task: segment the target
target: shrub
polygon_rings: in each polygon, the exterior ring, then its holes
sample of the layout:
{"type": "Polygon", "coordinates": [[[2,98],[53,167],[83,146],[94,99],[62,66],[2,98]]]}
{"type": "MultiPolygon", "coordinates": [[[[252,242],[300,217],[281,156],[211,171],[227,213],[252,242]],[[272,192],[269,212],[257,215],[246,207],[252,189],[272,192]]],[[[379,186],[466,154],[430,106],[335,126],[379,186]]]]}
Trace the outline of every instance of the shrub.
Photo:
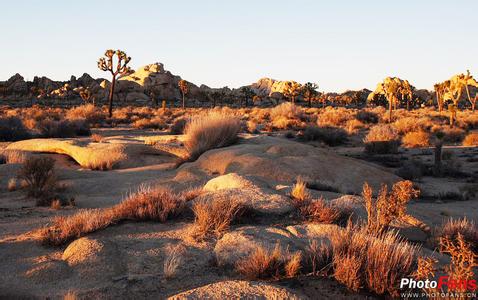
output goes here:
{"type": "Polygon", "coordinates": [[[453,128],[445,127],[440,131],[443,135],[443,141],[446,143],[460,143],[464,138],[465,131],[463,129],[457,128],[453,128]]]}
{"type": "MultiPolygon", "coordinates": [[[[435,234],[435,239],[437,243],[440,243],[440,240],[447,239],[453,241],[458,241],[458,235],[461,235],[464,241],[471,246],[474,252],[478,254],[478,229],[474,222],[469,220],[466,217],[461,219],[455,219],[451,218],[446,221],[443,225],[436,230],[435,234]]],[[[441,249],[439,250],[443,251],[442,245],[440,245],[441,249]]]]}
{"type": "Polygon", "coordinates": [[[185,131],[186,139],[185,146],[189,154],[189,160],[195,160],[204,152],[211,149],[229,146],[237,141],[239,130],[240,132],[240,121],[235,117],[221,113],[215,112],[211,112],[206,115],[200,116],[192,119],[186,126],[185,131]]]}
{"type": "Polygon", "coordinates": [[[405,134],[411,132],[416,132],[420,130],[420,125],[418,122],[417,118],[413,117],[405,117],[403,118],[398,118],[392,125],[395,130],[400,134],[405,134]]]}
{"type": "Polygon", "coordinates": [[[106,114],[98,108],[91,104],[84,104],[71,109],[67,111],[66,115],[66,119],[71,120],[84,119],[88,124],[95,125],[101,124],[106,118],[106,114]]]}
{"type": "Polygon", "coordinates": [[[357,291],[363,287],[371,291],[380,295],[387,293],[397,298],[399,292],[398,285],[401,278],[409,277],[413,272],[418,251],[418,246],[414,246],[404,241],[395,232],[386,232],[376,235],[370,235],[363,229],[353,227],[349,225],[344,229],[337,229],[331,236],[334,278],[345,285],[353,291],[357,291]]]}
{"type": "Polygon", "coordinates": [[[418,197],[419,191],[414,189],[412,181],[401,181],[394,184],[390,193],[388,193],[388,189],[386,185],[383,185],[376,199],[373,198],[373,192],[370,186],[365,182],[362,195],[364,199],[364,203],[367,213],[367,229],[369,233],[381,233],[385,231],[391,222],[395,219],[407,216],[406,209],[406,204],[413,198],[418,197]]]}
{"type": "Polygon", "coordinates": [[[365,146],[365,152],[373,154],[378,154],[397,153],[399,144],[397,132],[389,125],[377,125],[373,126],[367,135],[364,140],[365,146]]]}
{"type": "Polygon", "coordinates": [[[304,117],[302,109],[294,104],[290,102],[285,102],[271,109],[270,114],[271,123],[274,128],[281,129],[286,129],[294,127],[298,127],[300,124],[300,119],[304,117]]]}
{"type": "Polygon", "coordinates": [[[410,148],[426,147],[430,146],[430,134],[424,131],[413,131],[405,134],[405,135],[402,139],[402,143],[405,147],[410,148]]]}
{"type": "Polygon", "coordinates": [[[43,199],[51,195],[55,188],[57,181],[54,168],[55,162],[52,158],[46,157],[35,157],[31,156],[23,164],[18,173],[18,178],[26,182],[26,188],[29,196],[43,199]]]}
{"type": "Polygon", "coordinates": [[[134,128],[143,129],[156,129],[160,130],[166,128],[166,124],[164,120],[162,118],[158,117],[153,117],[155,118],[144,118],[136,120],[132,125],[134,128]]]}
{"type": "Polygon", "coordinates": [[[269,278],[277,279],[296,276],[300,270],[301,253],[297,252],[291,255],[287,250],[286,254],[277,243],[273,250],[269,250],[261,246],[257,246],[250,255],[238,261],[235,266],[236,271],[245,277],[250,280],[263,279],[271,279],[269,278]]]}
{"type": "Polygon", "coordinates": [[[232,223],[240,219],[249,209],[243,202],[230,198],[222,197],[210,201],[204,200],[195,201],[192,208],[195,218],[193,227],[195,239],[203,239],[209,236],[220,236],[223,232],[227,231],[232,223]]]}
{"type": "Polygon", "coordinates": [[[30,138],[30,134],[25,127],[20,118],[12,116],[10,117],[0,117],[0,141],[16,141],[30,138]]]}
{"type": "Polygon", "coordinates": [[[117,223],[128,220],[135,221],[145,221],[149,220],[161,222],[164,222],[171,218],[180,214],[184,208],[184,199],[172,193],[171,191],[159,188],[153,189],[146,187],[141,187],[137,193],[133,194],[122,202],[109,208],[97,209],[86,209],[67,217],[58,217],[54,219],[52,225],[41,230],[40,234],[40,238],[43,244],[49,245],[58,246],[89,233],[100,230],[117,223]]]}
{"type": "Polygon", "coordinates": [[[464,138],[463,142],[463,146],[478,146],[478,133],[476,132],[474,132],[469,134],[464,138]]]}
{"type": "Polygon", "coordinates": [[[427,171],[427,167],[419,160],[411,160],[413,161],[408,161],[403,164],[396,172],[397,175],[404,179],[409,180],[420,180],[422,177],[427,171]]]}
{"type": "Polygon", "coordinates": [[[363,123],[370,124],[374,124],[378,123],[379,119],[379,116],[375,113],[370,111],[360,110],[355,116],[355,118],[363,123]]]}
{"type": "Polygon", "coordinates": [[[17,179],[15,178],[10,178],[8,181],[7,186],[7,190],[11,192],[16,190],[17,188],[17,179]]]}
{"type": "Polygon", "coordinates": [[[78,136],[86,136],[91,134],[90,128],[85,121],[81,120],[72,120],[74,121],[64,120],[58,121],[47,119],[37,122],[37,129],[42,137],[49,138],[66,138],[78,136]]]}
{"type": "Polygon", "coordinates": [[[92,141],[97,143],[101,143],[104,137],[102,135],[98,134],[94,133],[96,134],[92,134],[91,137],[91,139],[92,141]]]}
{"type": "Polygon", "coordinates": [[[187,123],[187,118],[182,117],[174,120],[174,121],[170,128],[170,133],[176,135],[183,134],[185,127],[187,123]]]}
{"type": "Polygon", "coordinates": [[[326,201],[322,198],[319,199],[313,200],[307,199],[303,201],[296,201],[296,206],[301,217],[303,219],[309,222],[315,223],[332,224],[337,224],[341,225],[346,223],[352,212],[346,209],[338,207],[326,201]]]}
{"type": "Polygon", "coordinates": [[[346,122],[352,118],[352,115],[350,114],[350,110],[343,108],[327,108],[320,114],[318,120],[317,124],[320,126],[326,127],[328,126],[332,127],[336,127],[344,125],[346,122]]]}
{"type": "Polygon", "coordinates": [[[347,135],[346,131],[340,128],[334,127],[325,127],[309,126],[304,130],[303,138],[308,141],[315,140],[321,141],[330,146],[336,146],[344,143],[347,139],[347,135]]]}

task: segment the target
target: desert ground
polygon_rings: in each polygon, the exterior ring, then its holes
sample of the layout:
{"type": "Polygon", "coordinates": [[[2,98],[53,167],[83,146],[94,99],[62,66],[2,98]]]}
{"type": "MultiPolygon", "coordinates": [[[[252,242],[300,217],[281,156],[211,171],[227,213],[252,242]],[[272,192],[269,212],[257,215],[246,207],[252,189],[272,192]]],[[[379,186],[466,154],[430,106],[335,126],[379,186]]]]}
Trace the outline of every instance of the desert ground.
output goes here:
{"type": "Polygon", "coordinates": [[[457,272],[476,279],[473,256],[478,240],[476,225],[478,218],[478,114],[469,110],[459,110],[454,127],[450,126],[447,112],[438,112],[435,108],[395,109],[391,121],[384,107],[349,108],[315,105],[311,109],[304,103],[294,104],[286,101],[274,106],[239,108],[186,108],[116,107],[111,118],[107,116],[107,107],[86,104],[68,108],[41,106],[17,108],[3,106],[0,132],[11,140],[1,142],[0,187],[0,257],[1,263],[0,298],[99,299],[140,298],[173,299],[376,299],[400,296],[401,292],[420,289],[399,290],[396,281],[403,277],[432,278],[457,272]],[[457,257],[471,252],[471,258],[459,266],[453,263],[457,257]],[[428,262],[433,262],[435,272],[426,272],[428,262]]]}

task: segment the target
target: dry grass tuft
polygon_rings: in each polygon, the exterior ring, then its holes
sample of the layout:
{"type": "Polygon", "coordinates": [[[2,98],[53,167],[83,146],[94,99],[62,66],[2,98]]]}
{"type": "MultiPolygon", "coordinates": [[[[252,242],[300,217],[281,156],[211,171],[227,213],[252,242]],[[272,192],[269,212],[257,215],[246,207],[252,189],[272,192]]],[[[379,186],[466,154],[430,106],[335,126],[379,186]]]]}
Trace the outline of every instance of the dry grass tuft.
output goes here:
{"type": "Polygon", "coordinates": [[[234,144],[237,140],[240,129],[240,123],[239,118],[219,112],[209,112],[208,114],[194,118],[186,125],[185,131],[186,139],[185,146],[189,154],[189,160],[196,160],[200,155],[208,150],[216,148],[225,147],[234,144]]]}
{"type": "Polygon", "coordinates": [[[96,134],[92,134],[90,138],[91,138],[92,141],[97,143],[101,143],[104,137],[102,135],[98,134],[94,133],[96,134]]]}
{"type": "Polygon", "coordinates": [[[11,192],[17,190],[18,186],[18,183],[16,178],[10,178],[8,181],[7,186],[7,190],[11,192]]]}
{"type": "Polygon", "coordinates": [[[245,277],[250,280],[265,279],[276,279],[292,277],[296,276],[299,272],[301,267],[301,259],[302,255],[301,252],[297,252],[291,255],[288,251],[284,252],[278,243],[273,250],[269,250],[261,246],[259,246],[248,256],[238,261],[235,267],[236,271],[245,277]]]}
{"type": "Polygon", "coordinates": [[[370,186],[365,182],[362,195],[364,199],[364,203],[367,213],[367,229],[369,233],[381,233],[385,231],[391,222],[395,219],[404,217],[407,215],[406,210],[406,204],[413,198],[418,197],[419,191],[414,189],[411,181],[405,180],[407,181],[401,181],[394,184],[390,193],[388,193],[388,189],[386,185],[383,185],[377,197],[373,198],[373,192],[370,186]]]}
{"type": "Polygon", "coordinates": [[[296,203],[300,216],[307,222],[327,224],[337,224],[341,225],[346,223],[351,214],[349,210],[335,206],[325,201],[325,200],[321,198],[314,200],[307,199],[307,200],[296,203]]]}
{"type": "Polygon", "coordinates": [[[463,146],[478,146],[478,133],[476,132],[474,132],[467,135],[466,136],[463,141],[463,146]]]}
{"type": "Polygon", "coordinates": [[[98,209],[86,209],[67,217],[58,217],[53,220],[52,226],[43,229],[40,234],[40,238],[43,244],[49,245],[58,246],[89,233],[100,230],[117,223],[128,220],[135,221],[154,221],[163,222],[181,213],[184,207],[184,200],[170,191],[158,188],[154,189],[143,186],[135,193],[122,202],[110,208],[98,209]]]}
{"type": "Polygon", "coordinates": [[[300,177],[297,180],[297,181],[292,188],[291,195],[291,197],[297,201],[303,201],[309,198],[310,196],[306,186],[307,186],[305,181],[300,177]]]}
{"type": "Polygon", "coordinates": [[[21,164],[25,163],[25,162],[29,156],[26,151],[16,150],[10,150],[6,149],[1,152],[0,156],[2,157],[6,164],[21,164]]]}
{"type": "Polygon", "coordinates": [[[163,270],[164,276],[168,279],[174,278],[178,274],[178,270],[183,261],[183,256],[186,250],[184,246],[180,244],[177,245],[169,248],[163,265],[163,270]]]}
{"type": "Polygon", "coordinates": [[[192,209],[195,216],[193,228],[193,236],[198,239],[203,239],[209,236],[215,236],[217,237],[229,229],[230,225],[245,215],[250,209],[242,202],[236,199],[230,198],[222,197],[210,201],[204,200],[196,201],[193,205],[192,209]]]}
{"type": "Polygon", "coordinates": [[[320,141],[330,146],[337,146],[343,144],[347,139],[347,133],[344,129],[335,127],[327,127],[307,126],[304,132],[303,137],[306,141],[320,141]]]}
{"type": "Polygon", "coordinates": [[[415,267],[415,262],[418,251],[418,246],[414,246],[404,241],[395,232],[386,232],[376,235],[369,235],[364,228],[356,228],[349,225],[344,229],[337,230],[331,237],[333,252],[333,261],[334,277],[353,291],[358,291],[361,287],[380,295],[387,293],[395,297],[399,294],[398,285],[400,279],[411,275],[415,267]]]}

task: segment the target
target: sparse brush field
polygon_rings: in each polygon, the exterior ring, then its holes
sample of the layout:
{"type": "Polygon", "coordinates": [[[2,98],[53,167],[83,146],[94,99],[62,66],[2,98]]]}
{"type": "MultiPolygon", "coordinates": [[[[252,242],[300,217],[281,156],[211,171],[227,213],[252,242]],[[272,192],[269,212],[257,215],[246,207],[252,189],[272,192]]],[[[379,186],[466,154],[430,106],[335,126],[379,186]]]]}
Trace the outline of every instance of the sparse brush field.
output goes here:
{"type": "Polygon", "coordinates": [[[469,280],[477,277],[478,210],[478,113],[467,110],[458,110],[451,126],[449,113],[432,108],[394,109],[391,120],[386,108],[378,106],[360,108],[318,107],[284,102],[272,107],[159,108],[143,107],[116,107],[110,117],[107,108],[88,104],[70,108],[34,107],[20,108],[0,107],[0,258],[1,262],[0,298],[102,299],[107,298],[162,298],[183,299],[182,292],[195,293],[196,289],[246,289],[250,292],[268,289],[270,298],[318,299],[324,294],[336,299],[369,299],[400,298],[400,278],[434,279],[443,274],[469,280]]]}

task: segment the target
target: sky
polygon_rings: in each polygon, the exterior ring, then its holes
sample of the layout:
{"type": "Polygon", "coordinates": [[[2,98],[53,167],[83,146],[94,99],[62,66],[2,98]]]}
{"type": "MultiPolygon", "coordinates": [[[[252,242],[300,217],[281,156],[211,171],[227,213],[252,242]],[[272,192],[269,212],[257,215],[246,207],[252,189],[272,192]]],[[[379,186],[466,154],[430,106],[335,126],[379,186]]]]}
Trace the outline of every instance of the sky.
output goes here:
{"type": "Polygon", "coordinates": [[[134,69],[155,62],[163,63],[166,70],[198,85],[239,87],[254,82],[263,77],[302,82],[317,82],[320,90],[327,92],[366,88],[373,89],[385,76],[397,76],[410,81],[415,87],[432,89],[433,84],[469,69],[474,76],[478,78],[478,1],[405,0],[395,1],[296,0],[292,1],[244,0],[239,1],[139,0],[135,1],[109,0],[56,1],[15,0],[0,4],[1,45],[0,80],[6,80],[15,73],[20,73],[27,80],[32,80],[34,76],[46,76],[55,80],[68,80],[71,75],[80,76],[85,72],[95,77],[107,77],[106,73],[99,70],[96,63],[105,50],[111,48],[124,50],[132,59],[129,65],[134,69]]]}

